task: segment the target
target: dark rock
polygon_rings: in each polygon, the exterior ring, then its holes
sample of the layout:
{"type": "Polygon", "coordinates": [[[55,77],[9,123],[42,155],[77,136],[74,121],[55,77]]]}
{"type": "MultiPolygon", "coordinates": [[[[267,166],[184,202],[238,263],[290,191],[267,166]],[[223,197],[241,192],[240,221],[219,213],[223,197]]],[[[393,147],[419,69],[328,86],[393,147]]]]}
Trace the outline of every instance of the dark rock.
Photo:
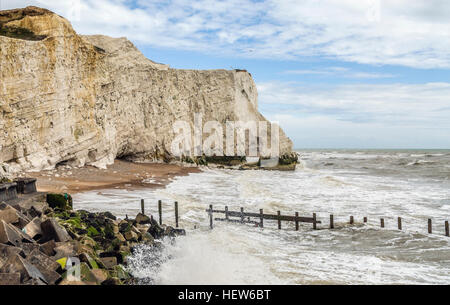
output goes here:
{"type": "Polygon", "coordinates": [[[153,243],[154,242],[154,238],[153,237],[150,233],[146,232],[144,233],[142,233],[141,236],[140,241],[144,242],[144,243],[149,245],[153,243]]]}
{"type": "Polygon", "coordinates": [[[116,239],[121,243],[126,243],[126,239],[125,238],[121,233],[116,233],[118,234],[115,234],[116,239]]]}
{"type": "Polygon", "coordinates": [[[175,237],[175,235],[174,228],[170,226],[167,226],[164,231],[164,235],[166,236],[175,237]]]}
{"type": "MultiPolygon", "coordinates": [[[[116,258],[116,264],[120,264],[123,263],[123,258],[121,252],[120,254],[120,250],[116,251],[109,251],[103,252],[99,254],[100,259],[105,258],[116,258]]],[[[106,267],[106,264],[105,265],[106,267]]]]}
{"type": "Polygon", "coordinates": [[[245,156],[206,156],[205,158],[207,163],[219,164],[222,165],[229,166],[233,166],[244,163],[246,159],[245,160],[245,156]]]}
{"type": "Polygon", "coordinates": [[[119,232],[123,234],[126,232],[130,231],[132,227],[132,223],[126,220],[122,220],[119,224],[119,232]]]}
{"type": "Polygon", "coordinates": [[[98,228],[105,226],[107,223],[107,222],[106,218],[105,218],[101,216],[96,216],[94,219],[96,220],[92,223],[97,226],[95,227],[98,228]]]}
{"type": "Polygon", "coordinates": [[[132,242],[137,242],[139,238],[138,234],[136,233],[132,230],[131,230],[129,231],[128,231],[124,233],[124,237],[127,241],[132,242]]]}
{"type": "Polygon", "coordinates": [[[31,220],[26,214],[22,213],[22,208],[18,205],[8,205],[6,203],[0,211],[0,220],[4,220],[7,223],[13,224],[17,227],[21,229],[28,224],[31,220]]]}
{"type": "Polygon", "coordinates": [[[48,205],[49,204],[45,202],[46,195],[42,194],[42,195],[21,200],[16,203],[16,202],[11,203],[12,206],[26,215],[29,219],[33,219],[35,217],[41,217],[45,210],[50,209],[48,205]]]}
{"type": "Polygon", "coordinates": [[[95,276],[92,272],[88,265],[86,263],[82,262],[80,265],[80,269],[81,281],[87,284],[93,285],[97,284],[97,280],[95,276]]]}
{"type": "Polygon", "coordinates": [[[6,207],[4,209],[0,210],[0,220],[2,220],[9,224],[13,223],[17,223],[19,220],[19,211],[12,207],[8,205],[6,205],[6,207]]]}
{"type": "Polygon", "coordinates": [[[42,222],[41,227],[43,235],[43,238],[48,241],[49,240],[53,239],[57,242],[64,242],[68,241],[72,239],[64,228],[59,225],[55,219],[51,218],[52,219],[47,219],[46,221],[42,222]]]}
{"type": "Polygon", "coordinates": [[[20,273],[20,279],[22,283],[32,279],[40,280],[47,284],[47,281],[42,273],[38,269],[25,259],[18,255],[14,255],[9,258],[4,265],[0,270],[0,273],[20,273]]]}
{"type": "Polygon", "coordinates": [[[121,285],[121,283],[119,279],[117,278],[111,277],[113,278],[110,278],[102,282],[101,285],[112,285],[116,286],[117,285],[121,285]]]}
{"type": "Polygon", "coordinates": [[[56,244],[54,240],[51,240],[41,245],[40,246],[39,250],[45,254],[45,255],[49,256],[53,256],[56,254],[55,247],[56,249],[56,244]]]}
{"type": "Polygon", "coordinates": [[[291,152],[293,153],[282,155],[279,159],[279,164],[281,165],[285,165],[296,164],[298,161],[298,154],[294,152],[291,152]]]}
{"type": "Polygon", "coordinates": [[[100,269],[94,269],[90,271],[95,277],[97,281],[97,283],[101,284],[102,283],[106,280],[108,279],[108,272],[106,270],[100,269]]]}
{"type": "Polygon", "coordinates": [[[27,260],[37,268],[44,276],[48,284],[52,285],[58,283],[61,279],[60,274],[56,272],[61,266],[55,261],[41,252],[37,248],[27,256],[27,260]]]}
{"type": "Polygon", "coordinates": [[[51,208],[49,207],[44,210],[44,215],[48,215],[54,212],[55,211],[51,208]]]}
{"type": "Polygon", "coordinates": [[[95,260],[91,258],[91,256],[87,253],[82,253],[78,256],[80,260],[80,262],[84,262],[92,269],[97,269],[98,267],[98,265],[95,260]]]}
{"type": "Polygon", "coordinates": [[[14,246],[20,246],[22,242],[22,238],[21,236],[13,227],[2,220],[0,220],[0,243],[1,243],[14,246]]]}
{"type": "Polygon", "coordinates": [[[20,212],[18,222],[14,224],[14,225],[20,229],[22,229],[27,225],[28,225],[31,220],[29,217],[24,214],[21,214],[20,212]]]}
{"type": "Polygon", "coordinates": [[[106,268],[109,269],[113,268],[116,264],[117,266],[117,259],[114,255],[114,257],[101,257],[100,259],[106,268]]]}
{"type": "Polygon", "coordinates": [[[99,214],[102,215],[102,216],[112,220],[116,220],[117,219],[116,216],[115,217],[112,213],[108,212],[103,212],[99,214]]]}
{"type": "Polygon", "coordinates": [[[73,203],[71,195],[67,194],[47,194],[47,198],[46,200],[50,207],[54,209],[57,208],[64,211],[65,210],[72,210],[73,203]]]}
{"type": "Polygon", "coordinates": [[[126,244],[126,239],[125,241],[118,239],[120,238],[115,238],[114,241],[113,239],[108,247],[107,245],[106,252],[117,251],[120,249],[121,245],[126,244]]]}
{"type": "Polygon", "coordinates": [[[137,224],[150,224],[151,222],[150,216],[149,218],[148,216],[141,213],[140,213],[136,216],[135,220],[137,224]]]}
{"type": "Polygon", "coordinates": [[[184,236],[186,235],[186,231],[183,229],[179,229],[171,227],[167,227],[169,228],[166,228],[167,236],[173,237],[180,236],[184,236]]]}
{"type": "Polygon", "coordinates": [[[82,217],[87,215],[91,212],[89,212],[85,210],[77,210],[77,213],[82,217]]]}
{"type": "Polygon", "coordinates": [[[24,227],[23,230],[27,235],[36,240],[42,237],[42,233],[41,226],[42,222],[40,218],[36,217],[24,227]]]}
{"type": "Polygon", "coordinates": [[[86,229],[80,228],[75,228],[76,233],[81,236],[82,235],[87,235],[88,231],[86,229]]]}
{"type": "Polygon", "coordinates": [[[56,253],[54,256],[55,261],[56,260],[65,257],[73,257],[77,255],[77,249],[76,249],[74,244],[70,242],[57,242],[55,247],[54,250],[56,253]]]}
{"type": "Polygon", "coordinates": [[[52,258],[43,253],[38,249],[34,249],[26,258],[30,263],[35,264],[36,261],[39,261],[44,264],[47,269],[54,271],[58,270],[60,268],[60,264],[58,263],[52,258]]]}
{"type": "Polygon", "coordinates": [[[36,243],[36,241],[34,240],[24,232],[16,227],[17,226],[11,225],[10,226],[21,238],[22,243],[36,243]]]}
{"type": "Polygon", "coordinates": [[[173,229],[174,234],[177,236],[184,236],[186,235],[186,231],[183,229],[173,229]]]}
{"type": "Polygon", "coordinates": [[[0,244],[0,259],[2,259],[6,261],[10,256],[16,255],[20,255],[24,257],[25,257],[25,254],[21,248],[16,247],[8,245],[2,244],[0,244]]]}
{"type": "Polygon", "coordinates": [[[46,210],[38,207],[33,206],[27,211],[29,216],[31,216],[31,218],[40,217],[44,214],[45,211],[46,210]]]}
{"type": "Polygon", "coordinates": [[[112,277],[115,277],[120,279],[121,280],[127,280],[131,277],[129,273],[125,271],[121,265],[117,265],[112,268],[111,273],[112,277]]]}
{"type": "Polygon", "coordinates": [[[32,278],[23,282],[23,285],[37,286],[41,286],[48,285],[43,280],[34,278],[32,278]]]}
{"type": "Polygon", "coordinates": [[[35,250],[39,250],[39,244],[27,243],[23,243],[21,247],[26,257],[32,252],[35,250]]]}
{"type": "Polygon", "coordinates": [[[111,239],[111,240],[115,238],[114,229],[113,225],[108,223],[108,224],[105,225],[104,230],[104,234],[106,239],[111,239]]]}
{"type": "Polygon", "coordinates": [[[87,246],[91,248],[95,248],[97,244],[96,243],[93,239],[87,236],[83,236],[80,240],[80,244],[83,245],[87,246]]]}
{"type": "Polygon", "coordinates": [[[103,263],[100,258],[96,258],[95,260],[97,264],[100,269],[106,270],[107,268],[103,263]]]}
{"type": "Polygon", "coordinates": [[[72,228],[66,228],[66,230],[71,238],[73,239],[77,239],[76,240],[80,238],[80,235],[76,233],[76,230],[72,228]]]}
{"type": "Polygon", "coordinates": [[[20,273],[16,272],[18,273],[0,273],[0,286],[9,285],[20,285],[20,273]]]}
{"type": "Polygon", "coordinates": [[[152,219],[151,221],[151,225],[147,232],[151,234],[154,237],[152,238],[158,239],[164,236],[164,229],[158,224],[156,220],[152,219]]]}

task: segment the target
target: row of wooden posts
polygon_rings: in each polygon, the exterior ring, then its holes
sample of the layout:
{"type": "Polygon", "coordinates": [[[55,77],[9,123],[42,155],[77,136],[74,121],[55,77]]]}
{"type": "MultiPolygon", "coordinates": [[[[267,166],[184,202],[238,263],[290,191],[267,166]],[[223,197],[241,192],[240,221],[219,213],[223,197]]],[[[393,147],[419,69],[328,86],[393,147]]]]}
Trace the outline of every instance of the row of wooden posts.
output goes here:
{"type": "Polygon", "coordinates": [[[295,222],[295,226],[297,231],[299,230],[299,222],[308,223],[312,223],[313,229],[317,229],[317,224],[320,224],[322,222],[317,220],[315,212],[312,217],[300,217],[298,212],[295,213],[295,216],[281,215],[281,211],[277,211],[277,214],[265,214],[261,208],[259,213],[253,213],[245,212],[243,207],[240,208],[240,212],[233,211],[229,211],[228,206],[225,207],[225,210],[214,210],[212,205],[210,205],[209,209],[205,210],[209,213],[210,224],[210,228],[213,228],[213,213],[221,213],[225,214],[225,218],[215,218],[214,220],[219,221],[227,221],[245,223],[251,223],[259,226],[260,227],[264,227],[264,219],[273,220],[278,220],[278,229],[281,229],[281,221],[295,222]],[[251,217],[255,218],[259,218],[259,222],[249,220],[251,217]],[[229,217],[239,217],[241,220],[233,220],[229,217]],[[247,220],[245,219],[247,216],[247,220]]]}
{"type": "MultiPolygon", "coordinates": [[[[295,222],[295,228],[298,232],[300,222],[308,223],[312,223],[313,229],[317,229],[317,225],[322,222],[317,220],[316,213],[313,213],[313,217],[299,217],[299,213],[295,211],[295,216],[280,215],[282,214],[278,210],[276,215],[272,214],[264,214],[261,208],[259,213],[252,213],[244,212],[244,208],[240,207],[240,212],[234,211],[229,211],[228,206],[225,206],[225,210],[214,210],[212,205],[205,211],[209,213],[210,227],[212,230],[213,226],[213,219],[217,221],[227,221],[245,223],[251,223],[257,225],[262,228],[264,219],[277,220],[278,222],[278,229],[281,229],[281,222],[286,221],[295,222]],[[225,218],[213,218],[213,213],[220,213],[225,214],[225,218]],[[255,218],[259,218],[259,222],[250,220],[251,217],[255,218]],[[233,220],[229,217],[239,217],[239,220],[233,220]],[[246,216],[248,220],[244,220],[246,216]]],[[[449,226],[449,222],[445,220],[445,236],[450,237],[449,226]]],[[[329,228],[334,230],[334,215],[330,215],[330,221],[329,228]]],[[[432,219],[428,219],[428,233],[432,235],[432,219]]],[[[397,221],[398,229],[402,231],[402,218],[398,217],[397,221]]],[[[380,222],[381,229],[385,227],[385,219],[381,217],[380,222]]],[[[350,216],[349,224],[354,224],[354,216],[350,216]]],[[[367,223],[368,222],[368,218],[364,217],[362,222],[367,223]]]]}
{"type": "MultiPolygon", "coordinates": [[[[211,230],[213,227],[213,213],[220,213],[225,214],[225,218],[215,218],[216,221],[225,221],[245,223],[251,223],[257,225],[262,228],[264,225],[264,219],[271,220],[278,220],[278,229],[282,228],[281,221],[295,222],[295,228],[298,232],[300,222],[307,223],[312,223],[313,229],[317,229],[317,225],[322,222],[317,220],[316,213],[313,213],[312,217],[300,217],[298,212],[295,212],[295,216],[281,215],[281,211],[277,211],[277,214],[264,214],[261,208],[259,213],[253,213],[245,212],[242,206],[239,211],[229,211],[228,206],[225,206],[225,210],[214,210],[212,205],[206,210],[209,214],[210,226],[211,230]],[[259,218],[259,222],[250,220],[250,218],[259,218]],[[230,217],[239,217],[239,220],[230,219],[230,217]],[[248,220],[245,220],[246,216],[248,220]]],[[[178,202],[174,201],[175,219],[175,225],[177,229],[179,226],[179,219],[178,202]]],[[[159,224],[162,225],[162,201],[158,199],[158,206],[159,224]]],[[[449,222],[445,220],[445,236],[450,237],[449,222]]],[[[433,231],[432,226],[432,219],[428,219],[428,233],[432,234],[433,231]]],[[[334,230],[334,215],[330,215],[330,221],[329,228],[334,230]]],[[[398,216],[397,223],[398,229],[402,231],[402,218],[398,216]]],[[[141,213],[145,215],[145,204],[144,199],[141,199],[141,213]]],[[[385,219],[381,217],[380,222],[381,229],[385,227],[385,219]]],[[[350,216],[349,224],[354,224],[354,216],[350,216]]],[[[362,222],[367,223],[368,222],[368,218],[364,217],[362,222]]]]}
{"type": "MultiPolygon", "coordinates": [[[[178,206],[178,202],[176,201],[174,202],[175,216],[175,225],[177,229],[179,226],[179,219],[178,206]]],[[[159,220],[159,224],[162,225],[162,201],[160,200],[158,200],[158,210],[159,220]]],[[[144,216],[145,214],[145,203],[144,199],[141,199],[141,212],[144,216]]],[[[153,219],[153,216],[150,217],[153,219]]]]}
{"type": "MultiPolygon", "coordinates": [[[[447,221],[446,220],[444,224],[445,228],[445,234],[447,237],[450,236],[449,226],[449,222],[447,221]]],[[[432,219],[428,219],[428,233],[431,234],[432,234],[433,231],[432,226],[432,219]]],[[[397,219],[397,224],[398,230],[402,230],[402,219],[403,218],[399,217],[397,219]]],[[[385,227],[385,223],[384,218],[381,218],[380,220],[380,224],[381,228],[384,228],[385,227]]],[[[333,217],[333,215],[330,215],[330,228],[332,228],[334,227],[332,223],[333,217]]],[[[350,216],[350,224],[354,224],[354,220],[353,216],[350,216]]],[[[364,217],[363,219],[364,223],[367,223],[367,217],[364,217]]]]}

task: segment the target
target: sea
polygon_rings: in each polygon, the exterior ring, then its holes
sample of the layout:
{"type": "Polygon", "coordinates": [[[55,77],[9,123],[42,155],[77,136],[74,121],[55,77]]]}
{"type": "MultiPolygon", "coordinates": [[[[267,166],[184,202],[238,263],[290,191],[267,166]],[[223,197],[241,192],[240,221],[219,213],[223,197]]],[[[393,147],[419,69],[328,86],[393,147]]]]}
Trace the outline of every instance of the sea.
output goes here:
{"type": "MultiPolygon", "coordinates": [[[[145,199],[147,213],[157,218],[157,200],[163,200],[163,224],[174,225],[174,201],[179,203],[180,227],[187,229],[186,236],[164,240],[157,251],[147,246],[140,246],[129,259],[129,270],[145,284],[387,284],[450,284],[450,237],[445,236],[445,221],[450,220],[450,150],[390,150],[300,149],[297,170],[288,172],[255,170],[248,171],[204,168],[203,172],[175,178],[165,188],[129,190],[111,189],[74,194],[74,208],[92,211],[110,211],[119,217],[134,217],[140,210],[140,200],[145,199]],[[261,208],[266,213],[287,215],[311,217],[315,213],[319,223],[315,231],[310,223],[301,223],[297,232],[294,223],[283,222],[280,230],[276,221],[265,220],[263,228],[250,224],[214,221],[214,228],[210,230],[207,209],[210,205],[221,211],[226,206],[232,211],[258,212],[261,208]],[[334,216],[335,228],[329,229],[330,214],[334,216]],[[432,220],[432,234],[428,233],[428,219],[432,220]],[[398,230],[398,217],[402,217],[402,230],[398,230]],[[385,224],[383,229],[380,224],[382,217],[385,224]],[[348,223],[351,215],[355,224],[348,223]],[[362,222],[367,216],[367,223],[362,222]]],[[[215,214],[214,217],[223,218],[223,214],[215,214]]]]}

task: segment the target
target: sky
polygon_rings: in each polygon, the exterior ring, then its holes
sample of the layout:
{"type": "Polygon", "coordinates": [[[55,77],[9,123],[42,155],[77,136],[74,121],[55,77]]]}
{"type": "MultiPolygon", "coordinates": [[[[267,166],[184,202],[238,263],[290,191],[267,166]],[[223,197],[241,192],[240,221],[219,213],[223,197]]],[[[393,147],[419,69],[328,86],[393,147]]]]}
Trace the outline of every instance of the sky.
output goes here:
{"type": "Polygon", "coordinates": [[[450,149],[450,1],[444,0],[201,0],[38,0],[31,1],[12,0],[0,0],[0,9],[8,9],[34,5],[47,8],[69,19],[79,34],[101,34],[117,37],[127,37],[151,60],[167,64],[174,68],[199,69],[247,69],[255,79],[259,95],[259,109],[269,120],[278,121],[297,148],[403,148],[450,149]]]}

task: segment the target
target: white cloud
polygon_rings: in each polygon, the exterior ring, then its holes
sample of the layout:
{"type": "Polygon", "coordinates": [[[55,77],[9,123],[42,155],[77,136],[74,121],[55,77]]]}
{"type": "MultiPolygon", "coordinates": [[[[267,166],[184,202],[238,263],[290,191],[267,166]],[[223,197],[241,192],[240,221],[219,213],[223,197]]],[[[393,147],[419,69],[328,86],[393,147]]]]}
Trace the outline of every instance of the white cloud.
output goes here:
{"type": "Polygon", "coordinates": [[[305,70],[292,70],[284,71],[283,74],[305,75],[334,76],[346,78],[359,79],[375,79],[390,78],[395,77],[395,75],[386,73],[370,73],[366,72],[354,71],[348,68],[342,67],[326,67],[328,68],[305,70]]]}
{"type": "Polygon", "coordinates": [[[279,121],[281,125],[299,147],[409,147],[413,148],[422,147],[450,148],[450,83],[406,84],[371,85],[358,84],[358,85],[314,86],[295,83],[271,82],[258,85],[258,89],[260,96],[260,109],[271,120],[279,121]]]}
{"type": "Polygon", "coordinates": [[[84,34],[100,33],[115,36],[126,36],[133,40],[153,46],[200,51],[207,53],[225,53],[229,55],[265,58],[293,59],[305,56],[316,56],[366,64],[391,64],[422,68],[450,68],[450,2],[445,0],[418,0],[414,1],[400,0],[308,0],[268,0],[264,1],[236,0],[221,1],[205,0],[135,1],[140,5],[132,9],[129,5],[134,1],[124,0],[49,0],[44,1],[2,0],[2,8],[21,7],[32,4],[46,7],[55,11],[64,16],[73,16],[73,3],[81,2],[80,20],[72,21],[77,31],[84,34]]]}
{"type": "Polygon", "coordinates": [[[289,114],[272,114],[267,117],[271,120],[280,122],[281,126],[293,141],[296,148],[379,148],[438,148],[450,149],[450,134],[449,129],[430,128],[426,128],[410,126],[393,126],[372,122],[351,122],[339,120],[332,116],[322,115],[316,115],[304,117],[300,117],[289,114]]]}
{"type": "Polygon", "coordinates": [[[396,126],[412,126],[424,128],[450,128],[450,83],[406,84],[397,84],[367,85],[363,84],[327,86],[315,85],[304,85],[296,83],[271,82],[258,84],[258,89],[260,96],[260,107],[272,107],[280,109],[286,108],[291,114],[293,110],[303,117],[325,115],[341,121],[356,122],[373,122],[381,124],[396,126]]]}

